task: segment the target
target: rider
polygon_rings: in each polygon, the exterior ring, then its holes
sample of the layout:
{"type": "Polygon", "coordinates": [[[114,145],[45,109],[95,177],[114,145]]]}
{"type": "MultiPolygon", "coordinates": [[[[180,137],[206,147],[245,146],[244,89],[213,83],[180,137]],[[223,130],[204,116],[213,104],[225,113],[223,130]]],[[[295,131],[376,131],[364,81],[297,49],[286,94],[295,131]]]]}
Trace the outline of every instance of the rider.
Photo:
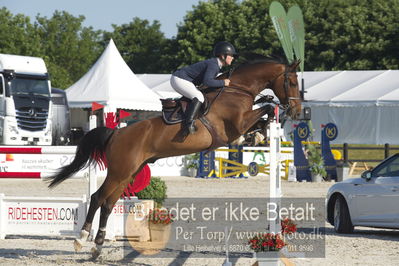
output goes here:
{"type": "Polygon", "coordinates": [[[216,43],[213,52],[214,57],[203,61],[198,62],[175,71],[172,75],[170,81],[172,87],[175,91],[192,100],[187,109],[185,115],[186,119],[184,123],[190,134],[194,133],[196,129],[194,124],[195,122],[195,118],[204,100],[204,95],[198,90],[196,86],[203,85],[207,87],[214,87],[216,88],[230,85],[230,79],[216,80],[217,75],[222,67],[223,66],[231,65],[234,58],[237,54],[235,48],[231,43],[224,41],[216,43]]]}

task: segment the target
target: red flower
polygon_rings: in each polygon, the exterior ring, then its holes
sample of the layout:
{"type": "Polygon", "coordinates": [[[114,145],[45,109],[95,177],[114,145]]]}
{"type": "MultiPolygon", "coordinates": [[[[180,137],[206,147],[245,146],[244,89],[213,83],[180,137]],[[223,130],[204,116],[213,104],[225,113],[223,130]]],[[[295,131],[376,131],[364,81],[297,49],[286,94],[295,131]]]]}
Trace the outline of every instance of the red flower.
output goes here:
{"type": "Polygon", "coordinates": [[[169,224],[173,222],[173,220],[174,216],[166,209],[153,209],[155,210],[150,210],[148,217],[149,221],[155,224],[169,224]]]}
{"type": "Polygon", "coordinates": [[[265,233],[267,234],[262,234],[259,236],[255,236],[248,241],[248,245],[249,243],[251,250],[252,248],[255,252],[268,251],[277,251],[284,247],[286,245],[280,234],[275,234],[265,233]]]}
{"type": "Polygon", "coordinates": [[[284,234],[289,234],[294,233],[298,230],[297,229],[296,225],[291,219],[287,218],[281,221],[281,233],[284,234]]]}

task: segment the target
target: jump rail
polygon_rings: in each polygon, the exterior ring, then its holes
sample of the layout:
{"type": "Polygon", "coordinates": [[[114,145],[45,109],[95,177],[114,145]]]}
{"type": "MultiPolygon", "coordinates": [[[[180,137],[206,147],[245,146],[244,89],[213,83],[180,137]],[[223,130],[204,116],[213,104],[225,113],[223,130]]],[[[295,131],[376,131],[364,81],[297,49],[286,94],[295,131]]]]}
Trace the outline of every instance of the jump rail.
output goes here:
{"type": "Polygon", "coordinates": [[[0,154],[12,153],[13,154],[75,154],[76,150],[76,146],[50,146],[46,147],[0,147],[0,154]]]}
{"type": "MultiPolygon", "coordinates": [[[[76,150],[76,146],[59,146],[37,147],[8,147],[0,146],[0,154],[63,154],[70,155],[75,154],[76,150]]],[[[0,172],[0,178],[22,178],[37,179],[44,178],[52,176],[55,172],[47,172],[43,171],[39,172],[34,171],[30,172],[10,171],[5,172],[0,172]]]]}

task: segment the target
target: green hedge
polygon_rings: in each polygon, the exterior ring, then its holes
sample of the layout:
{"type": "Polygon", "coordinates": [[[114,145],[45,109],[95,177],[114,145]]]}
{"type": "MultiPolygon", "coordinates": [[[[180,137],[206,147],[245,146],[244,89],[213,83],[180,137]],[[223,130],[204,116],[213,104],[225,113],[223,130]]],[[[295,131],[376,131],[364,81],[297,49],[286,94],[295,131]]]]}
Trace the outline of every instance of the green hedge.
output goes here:
{"type": "Polygon", "coordinates": [[[167,192],[167,187],[165,182],[158,177],[151,177],[151,180],[149,185],[144,189],[136,194],[136,196],[140,199],[151,199],[155,201],[156,202],[156,206],[154,207],[161,207],[164,201],[167,197],[166,190],[167,192]]]}

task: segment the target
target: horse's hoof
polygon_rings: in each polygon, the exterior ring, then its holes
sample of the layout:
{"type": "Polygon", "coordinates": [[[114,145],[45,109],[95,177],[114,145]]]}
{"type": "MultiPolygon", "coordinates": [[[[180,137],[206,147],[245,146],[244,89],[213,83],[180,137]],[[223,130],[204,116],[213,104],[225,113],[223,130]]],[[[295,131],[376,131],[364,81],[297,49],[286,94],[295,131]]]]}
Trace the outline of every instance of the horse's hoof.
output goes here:
{"type": "Polygon", "coordinates": [[[93,247],[91,250],[92,255],[92,259],[95,260],[100,256],[102,247],[97,245],[97,247],[93,247]]]}
{"type": "Polygon", "coordinates": [[[265,136],[262,134],[258,132],[256,132],[255,135],[255,146],[256,146],[260,143],[265,139],[265,136]]]}
{"type": "Polygon", "coordinates": [[[78,252],[82,249],[84,242],[86,242],[87,239],[90,234],[88,231],[84,230],[82,230],[80,234],[80,238],[76,238],[74,242],[74,248],[76,252],[78,252]]]}
{"type": "Polygon", "coordinates": [[[76,252],[82,251],[81,250],[83,246],[83,241],[80,239],[75,239],[74,244],[75,253],[76,252]]]}

